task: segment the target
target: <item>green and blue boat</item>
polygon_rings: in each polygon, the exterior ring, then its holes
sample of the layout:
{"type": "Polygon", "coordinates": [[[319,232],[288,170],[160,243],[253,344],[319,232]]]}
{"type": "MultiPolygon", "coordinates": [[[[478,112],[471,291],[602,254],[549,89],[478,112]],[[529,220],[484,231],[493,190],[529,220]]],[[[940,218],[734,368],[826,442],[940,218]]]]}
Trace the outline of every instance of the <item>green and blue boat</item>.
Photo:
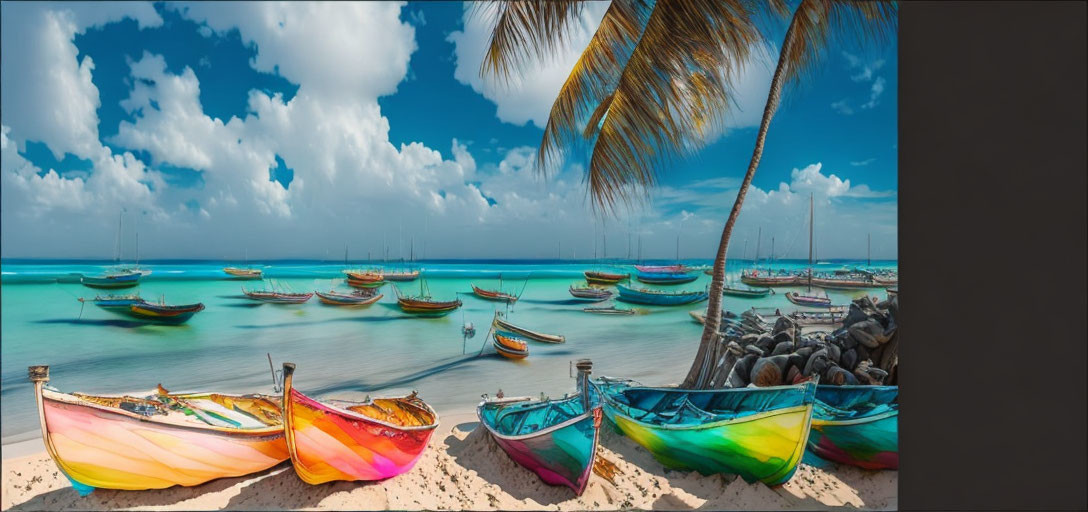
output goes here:
{"type": "Polygon", "coordinates": [[[898,469],[898,386],[818,386],[812,426],[808,441],[808,450],[824,459],[867,469],[898,469]]]}
{"type": "Polygon", "coordinates": [[[694,471],[707,475],[718,473],[738,475],[748,482],[759,481],[772,486],[784,483],[792,477],[803,455],[811,426],[817,384],[813,381],[787,386],[709,390],[691,390],[675,388],[655,388],[633,385],[632,381],[603,378],[596,381],[601,390],[605,416],[624,434],[645,448],[663,465],[671,469],[694,471]]]}

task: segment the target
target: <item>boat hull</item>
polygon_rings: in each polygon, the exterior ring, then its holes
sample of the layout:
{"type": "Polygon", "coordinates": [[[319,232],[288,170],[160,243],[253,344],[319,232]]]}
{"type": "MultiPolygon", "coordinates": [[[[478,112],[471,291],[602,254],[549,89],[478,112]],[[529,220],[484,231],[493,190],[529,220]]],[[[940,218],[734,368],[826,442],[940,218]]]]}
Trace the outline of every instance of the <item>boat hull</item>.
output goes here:
{"type": "Polygon", "coordinates": [[[551,429],[528,435],[518,436],[506,436],[499,433],[485,420],[485,409],[489,407],[501,407],[484,402],[477,409],[478,417],[495,441],[513,461],[536,474],[549,485],[570,487],[578,496],[583,493],[591,476],[599,435],[599,429],[602,412],[600,407],[551,429]]]}
{"type": "Polygon", "coordinates": [[[69,403],[45,397],[41,403],[53,459],[83,495],[95,488],[130,490],[160,489],[175,486],[194,486],[219,478],[240,476],[264,470],[281,463],[289,457],[282,428],[261,432],[222,432],[153,422],[96,407],[69,403]]]}
{"type": "Polygon", "coordinates": [[[358,297],[339,294],[324,293],[320,292],[315,292],[321,303],[329,305],[349,307],[367,306],[381,299],[384,296],[380,293],[370,297],[358,297]]]}
{"type": "Polygon", "coordinates": [[[186,322],[197,313],[205,309],[204,305],[200,303],[186,306],[179,306],[163,307],[152,304],[145,303],[130,305],[128,312],[128,316],[137,319],[148,322],[172,325],[178,325],[186,322]]]}
{"type": "Polygon", "coordinates": [[[867,469],[898,469],[898,405],[889,401],[860,414],[849,414],[823,401],[821,397],[835,403],[842,397],[826,396],[832,394],[871,393],[875,396],[893,394],[897,397],[897,388],[889,386],[819,386],[812,425],[808,441],[808,450],[824,459],[867,469]]]}
{"type": "Polygon", "coordinates": [[[370,481],[390,478],[410,470],[422,455],[437,424],[437,418],[433,425],[425,429],[399,429],[356,415],[345,414],[308,397],[295,389],[289,389],[285,403],[285,422],[290,430],[288,443],[295,471],[303,481],[314,485],[332,481],[370,481]]]}
{"type": "Polygon", "coordinates": [[[752,286],[766,287],[783,286],[795,286],[802,283],[802,279],[798,276],[756,276],[749,274],[742,274],[741,281],[745,284],[752,286]]]}
{"type": "Polygon", "coordinates": [[[761,289],[749,290],[726,287],[722,289],[724,295],[746,298],[757,298],[766,296],[770,293],[770,289],[761,289]]]}
{"type": "MultiPolygon", "coordinates": [[[[795,400],[800,405],[791,405],[714,422],[676,425],[647,423],[629,416],[613,397],[605,398],[604,414],[620,431],[645,448],[663,465],[672,469],[697,471],[704,475],[719,473],[739,475],[748,482],[760,481],[768,485],[778,485],[788,481],[795,471],[803,456],[812,420],[814,384],[806,384],[802,399],[795,400]]],[[[744,388],[716,392],[745,393],[757,393],[775,388],[744,388]]]]}
{"type": "Polygon", "coordinates": [[[704,292],[653,293],[650,293],[618,285],[619,294],[618,299],[625,302],[648,305],[671,306],[689,304],[702,301],[708,299],[708,294],[704,292]]]}
{"type": "Polygon", "coordinates": [[[812,298],[800,295],[794,292],[785,293],[786,298],[792,303],[801,306],[824,308],[831,307],[831,301],[829,298],[825,299],[819,298],[812,298]]]}
{"type": "Polygon", "coordinates": [[[139,273],[132,273],[116,276],[105,276],[101,277],[89,276],[83,276],[81,281],[84,286],[97,289],[120,289],[134,287],[138,285],[139,281],[143,274],[139,273]]]}
{"type": "Polygon", "coordinates": [[[541,333],[522,328],[512,324],[497,316],[494,318],[494,326],[531,340],[546,343],[565,343],[565,336],[541,333]]]}
{"type": "Polygon", "coordinates": [[[666,285],[683,284],[693,282],[699,277],[695,275],[679,274],[662,274],[656,275],[641,273],[636,276],[637,281],[647,284],[666,285]]]}
{"type": "Polygon", "coordinates": [[[584,275],[587,282],[593,284],[615,284],[630,277],[626,274],[614,274],[599,272],[585,271],[584,275]]]}
{"type": "Polygon", "coordinates": [[[517,301],[517,297],[503,292],[487,290],[479,288],[474,285],[471,285],[474,295],[482,299],[493,301],[513,303],[513,302],[517,301]]]}

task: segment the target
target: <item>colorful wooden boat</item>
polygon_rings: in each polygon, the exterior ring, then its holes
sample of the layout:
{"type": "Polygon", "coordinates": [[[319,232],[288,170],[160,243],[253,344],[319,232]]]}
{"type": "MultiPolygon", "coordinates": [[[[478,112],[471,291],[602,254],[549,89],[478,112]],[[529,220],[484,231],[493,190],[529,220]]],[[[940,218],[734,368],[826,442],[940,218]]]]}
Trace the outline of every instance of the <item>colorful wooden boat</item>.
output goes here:
{"type": "Polygon", "coordinates": [[[291,293],[275,291],[248,291],[242,288],[242,292],[250,299],[268,303],[283,304],[299,304],[307,302],[313,295],[313,293],[291,293]]]}
{"type": "Polygon", "coordinates": [[[567,486],[580,496],[587,486],[595,462],[602,413],[598,393],[589,379],[591,362],[579,361],[578,394],[559,400],[537,400],[526,397],[509,399],[485,399],[477,408],[478,417],[493,439],[515,462],[538,475],[546,484],[567,486]]]}
{"type": "Polygon", "coordinates": [[[140,279],[144,275],[140,272],[123,272],[119,273],[110,273],[99,276],[82,276],[81,283],[85,286],[98,289],[117,289],[134,287],[138,285],[140,279]]]}
{"type": "Polygon", "coordinates": [[[504,357],[511,359],[523,359],[529,355],[528,344],[508,333],[497,331],[494,334],[494,340],[493,345],[497,352],[504,357]]]}
{"type": "Polygon", "coordinates": [[[158,304],[147,302],[143,302],[138,304],[134,304],[129,307],[129,316],[141,320],[156,323],[174,325],[182,324],[187,321],[198,312],[202,311],[206,308],[202,303],[198,303],[185,305],[174,305],[158,304]]]}
{"type": "Polygon", "coordinates": [[[414,393],[405,397],[368,399],[362,402],[321,402],[305,395],[293,387],[294,363],[283,363],[284,387],[284,422],[287,446],[295,471],[302,480],[313,485],[334,481],[370,481],[390,478],[410,470],[421,456],[438,424],[438,414],[414,393]]]}
{"type": "Polygon", "coordinates": [[[596,301],[601,301],[609,299],[613,296],[613,292],[603,288],[591,286],[583,287],[576,287],[572,284],[569,288],[569,292],[574,298],[596,301]]]}
{"type": "Polygon", "coordinates": [[[625,302],[640,304],[667,306],[689,304],[709,299],[707,291],[687,291],[673,292],[631,288],[621,285],[616,285],[619,292],[618,299],[625,302]]]}
{"type": "Polygon", "coordinates": [[[420,270],[414,270],[398,272],[394,271],[383,271],[382,274],[384,281],[403,282],[413,281],[419,277],[421,273],[420,270]]]}
{"type": "Polygon", "coordinates": [[[760,481],[772,486],[784,483],[793,475],[803,455],[811,424],[816,386],[815,380],[789,386],[708,390],[636,387],[628,381],[600,379],[598,383],[603,396],[605,415],[626,435],[645,448],[667,468],[682,470],[694,470],[704,475],[719,473],[739,475],[748,482],[760,481]]]}
{"type": "Polygon", "coordinates": [[[629,274],[623,274],[593,271],[585,271],[584,274],[586,281],[591,284],[616,284],[621,281],[629,279],[629,274]]]}
{"type": "Polygon", "coordinates": [[[817,388],[812,427],[808,440],[808,450],[825,459],[868,469],[898,469],[898,386],[828,386],[822,385],[817,388]]]}
{"type": "Polygon", "coordinates": [[[473,292],[476,296],[486,300],[497,301],[512,303],[517,301],[518,297],[514,295],[499,291],[488,290],[480,288],[473,284],[471,285],[473,292]]]}
{"type": "Polygon", "coordinates": [[[347,285],[357,288],[378,288],[385,284],[384,276],[380,273],[367,271],[359,271],[345,270],[347,285]]]}
{"type": "Polygon", "coordinates": [[[618,308],[614,306],[607,306],[603,307],[589,307],[583,308],[583,312],[603,315],[632,315],[637,314],[640,312],[634,309],[618,308]]]}
{"type": "Polygon", "coordinates": [[[504,319],[501,312],[496,311],[492,326],[498,330],[504,330],[528,339],[539,342],[556,344],[561,343],[565,343],[565,336],[541,333],[520,327],[510,323],[504,319]]]}
{"type": "Polygon", "coordinates": [[[795,286],[802,283],[801,276],[790,274],[784,275],[778,274],[761,273],[757,270],[742,272],[741,279],[742,283],[752,286],[763,287],[786,286],[795,286]]]}
{"type": "Polygon", "coordinates": [[[461,307],[462,303],[459,298],[452,301],[435,301],[428,295],[422,295],[415,297],[402,295],[399,289],[394,286],[394,289],[397,296],[398,306],[406,313],[418,316],[431,317],[439,317],[444,316],[461,307]]]}
{"type": "Polygon", "coordinates": [[[699,276],[685,273],[654,273],[640,272],[635,276],[638,281],[646,284],[665,285],[683,284],[695,281],[699,276]]]}
{"type": "Polygon", "coordinates": [[[681,264],[676,264],[674,265],[653,266],[641,265],[635,265],[635,267],[639,272],[650,273],[684,273],[689,269],[681,264]]]}
{"type": "Polygon", "coordinates": [[[232,278],[238,280],[258,280],[263,279],[263,271],[260,269],[242,268],[234,267],[226,267],[221,270],[232,278]]]}
{"type": "MultiPolygon", "coordinates": [[[[121,314],[126,314],[132,305],[144,303],[146,301],[137,294],[121,295],[111,295],[97,295],[92,301],[97,307],[110,312],[121,314]]],[[[86,302],[80,297],[79,302],[86,302]]]]}
{"type": "Polygon", "coordinates": [[[282,462],[289,457],[281,416],[280,398],[260,395],[232,395],[212,393],[170,394],[160,386],[158,394],[145,398],[64,393],[43,387],[49,380],[48,366],[30,366],[29,379],[33,381],[44,443],[51,457],[81,495],[87,495],[96,488],[130,490],[162,489],[176,485],[193,486],[224,477],[235,477],[265,470],[282,462]]]}
{"type": "Polygon", "coordinates": [[[799,292],[788,292],[784,295],[790,302],[800,306],[817,307],[827,307],[831,306],[831,299],[826,296],[801,295],[799,292]]]}
{"type": "Polygon", "coordinates": [[[765,297],[771,292],[771,288],[743,288],[725,285],[723,288],[723,294],[730,296],[748,298],[754,298],[765,297]]]}
{"type": "Polygon", "coordinates": [[[346,294],[333,291],[325,292],[315,292],[322,304],[341,306],[366,306],[374,303],[381,299],[384,295],[373,293],[363,293],[361,289],[359,292],[346,294]]]}

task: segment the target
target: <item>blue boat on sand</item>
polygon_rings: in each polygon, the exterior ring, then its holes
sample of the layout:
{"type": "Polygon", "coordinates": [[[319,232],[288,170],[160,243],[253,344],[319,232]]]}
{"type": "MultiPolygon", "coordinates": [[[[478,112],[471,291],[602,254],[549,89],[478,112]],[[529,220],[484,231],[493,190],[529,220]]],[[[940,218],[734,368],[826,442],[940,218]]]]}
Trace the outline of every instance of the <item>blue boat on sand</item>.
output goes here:
{"type": "Polygon", "coordinates": [[[618,299],[625,302],[650,305],[671,306],[689,304],[703,301],[708,299],[708,294],[705,290],[701,291],[679,291],[677,292],[630,288],[623,285],[616,285],[619,292],[618,299]]]}
{"type": "Polygon", "coordinates": [[[476,410],[481,423],[500,447],[518,464],[534,472],[545,482],[551,485],[562,485],[570,488],[580,496],[587,486],[595,461],[602,412],[599,393],[589,377],[592,364],[588,359],[577,362],[578,372],[578,394],[558,400],[537,400],[526,397],[485,399],[476,410]]]}

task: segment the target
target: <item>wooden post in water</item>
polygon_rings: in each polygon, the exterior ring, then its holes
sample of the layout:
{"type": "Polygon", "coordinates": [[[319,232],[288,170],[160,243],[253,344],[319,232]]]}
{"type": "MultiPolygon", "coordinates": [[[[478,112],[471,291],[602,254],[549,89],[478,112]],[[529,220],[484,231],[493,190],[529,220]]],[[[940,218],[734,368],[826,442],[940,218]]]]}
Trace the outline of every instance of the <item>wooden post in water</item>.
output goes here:
{"type": "Polygon", "coordinates": [[[591,406],[589,394],[589,377],[593,364],[590,359],[580,359],[574,364],[578,371],[577,378],[577,391],[581,394],[583,405],[586,411],[589,411],[591,406]]]}

